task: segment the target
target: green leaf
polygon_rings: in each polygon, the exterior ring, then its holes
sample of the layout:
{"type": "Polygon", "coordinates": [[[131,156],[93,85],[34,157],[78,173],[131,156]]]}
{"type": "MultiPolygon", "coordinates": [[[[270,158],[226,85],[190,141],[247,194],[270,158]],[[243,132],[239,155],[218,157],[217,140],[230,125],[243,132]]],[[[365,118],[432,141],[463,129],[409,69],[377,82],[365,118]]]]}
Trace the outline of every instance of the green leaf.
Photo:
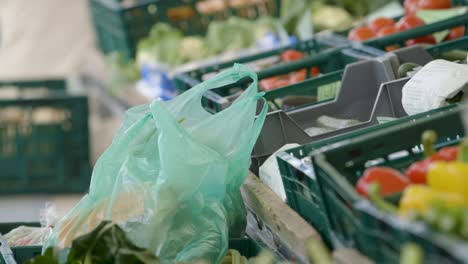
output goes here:
{"type": "Polygon", "coordinates": [[[314,33],[313,29],[312,20],[312,16],[310,8],[307,8],[303,15],[298,19],[297,24],[295,31],[295,32],[299,39],[304,40],[306,40],[312,38],[314,33]]]}
{"type": "Polygon", "coordinates": [[[37,256],[25,262],[25,264],[59,264],[59,262],[54,256],[54,250],[53,248],[49,248],[45,251],[44,255],[37,256]]]}
{"type": "MultiPolygon", "coordinates": [[[[130,264],[160,264],[159,258],[150,252],[133,244],[127,237],[125,233],[119,226],[114,224],[109,221],[102,221],[95,229],[89,233],[79,237],[73,240],[71,248],[65,264],[82,264],[105,263],[130,264]]],[[[57,251],[56,253],[53,248],[48,248],[44,255],[36,257],[26,262],[28,264],[59,264],[57,251]]]]}

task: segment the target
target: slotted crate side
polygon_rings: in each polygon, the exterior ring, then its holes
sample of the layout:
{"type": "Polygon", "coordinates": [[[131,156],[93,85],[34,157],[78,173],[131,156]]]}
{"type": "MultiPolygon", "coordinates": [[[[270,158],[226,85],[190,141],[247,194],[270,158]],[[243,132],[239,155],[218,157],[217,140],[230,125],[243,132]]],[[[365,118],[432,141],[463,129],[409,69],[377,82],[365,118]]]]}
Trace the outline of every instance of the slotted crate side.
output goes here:
{"type": "Polygon", "coordinates": [[[377,262],[385,261],[391,263],[399,263],[399,259],[402,245],[410,241],[418,244],[423,249],[424,259],[424,263],[434,264],[443,263],[466,263],[468,248],[468,244],[464,241],[459,240],[442,234],[431,231],[429,227],[421,223],[408,223],[389,215],[379,211],[368,201],[360,201],[355,206],[359,212],[362,226],[366,228],[368,232],[362,235],[363,245],[367,245],[364,253],[372,257],[377,262]],[[431,244],[427,241],[435,241],[431,244]]]}
{"type": "Polygon", "coordinates": [[[97,39],[101,48],[104,53],[108,53],[114,51],[121,51],[126,58],[131,58],[135,51],[136,46],[130,46],[127,37],[126,26],[125,28],[123,13],[108,7],[100,1],[91,0],[90,3],[91,14],[93,18],[95,31],[97,39]]]}
{"type": "Polygon", "coordinates": [[[14,87],[19,89],[44,88],[48,89],[49,90],[65,90],[66,88],[66,81],[63,79],[52,79],[48,80],[43,80],[39,81],[31,80],[18,80],[12,81],[4,80],[0,81],[0,89],[4,88],[5,87],[14,87]]]}
{"type": "Polygon", "coordinates": [[[218,19],[224,19],[233,14],[243,17],[254,19],[262,15],[268,14],[274,16],[279,16],[280,0],[273,0],[257,1],[246,6],[242,6],[236,7],[228,6],[226,10],[210,14],[205,14],[197,10],[197,1],[193,0],[186,1],[176,0],[169,1],[155,0],[139,0],[130,5],[116,0],[90,0],[90,6],[98,41],[104,53],[108,53],[112,51],[120,51],[128,58],[133,58],[135,55],[138,41],[142,38],[147,36],[151,28],[155,23],[160,22],[168,23],[178,28],[188,35],[199,34],[204,35],[210,21],[218,19]]]}
{"type": "MultiPolygon", "coordinates": [[[[53,91],[44,96],[36,98],[0,100],[0,111],[3,121],[0,127],[0,166],[3,170],[1,178],[4,184],[0,186],[0,192],[5,193],[70,192],[82,192],[87,189],[90,177],[88,125],[88,102],[85,96],[73,96],[64,91],[53,91]]],[[[44,87],[42,82],[30,82],[28,86],[44,87]]]]}
{"type": "MultiPolygon", "coordinates": [[[[431,252],[425,257],[430,257],[437,261],[449,259],[454,262],[462,262],[465,253],[461,254],[460,248],[450,248],[453,244],[446,244],[438,240],[430,239],[435,237],[431,231],[423,232],[418,232],[402,224],[398,226],[392,222],[397,221],[395,217],[385,219],[386,228],[373,221],[380,216],[371,213],[367,221],[360,220],[363,214],[355,205],[364,200],[355,192],[353,186],[364,171],[367,166],[385,165],[400,169],[404,169],[412,162],[421,158],[420,138],[422,133],[428,129],[434,129],[439,135],[438,147],[449,145],[459,141],[464,135],[464,130],[458,107],[452,107],[443,111],[436,111],[424,117],[390,126],[385,129],[380,129],[362,136],[350,138],[333,147],[324,148],[312,155],[313,166],[319,188],[323,194],[323,202],[330,227],[331,236],[335,239],[335,245],[345,245],[354,247],[368,255],[376,261],[383,261],[383,255],[388,259],[398,259],[398,251],[402,241],[415,241],[431,252]],[[407,155],[399,158],[389,158],[391,154],[400,153],[405,150],[407,155]],[[355,225],[350,225],[342,222],[345,217],[348,222],[351,215],[355,225]],[[436,247],[439,253],[446,252],[442,255],[433,252],[436,247]],[[387,238],[380,236],[378,232],[383,232],[387,238]],[[405,137],[400,137],[403,132],[405,137]]],[[[461,248],[467,247],[465,243],[461,248]]]]}
{"type": "Polygon", "coordinates": [[[465,57],[461,60],[465,60],[468,52],[468,35],[462,38],[450,41],[447,41],[427,48],[426,50],[435,58],[439,58],[453,61],[462,59],[459,57],[465,57]],[[452,54],[456,52],[456,55],[452,54]]]}

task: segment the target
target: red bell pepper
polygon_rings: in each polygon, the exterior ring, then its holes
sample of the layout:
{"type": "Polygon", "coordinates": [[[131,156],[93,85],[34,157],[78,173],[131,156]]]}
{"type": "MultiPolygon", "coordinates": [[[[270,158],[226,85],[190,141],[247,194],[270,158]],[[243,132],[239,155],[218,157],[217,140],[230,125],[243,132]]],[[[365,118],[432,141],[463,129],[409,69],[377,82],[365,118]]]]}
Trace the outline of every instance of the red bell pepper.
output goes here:
{"type": "Polygon", "coordinates": [[[406,175],[411,182],[417,184],[426,184],[426,179],[427,173],[430,166],[434,161],[453,161],[457,159],[458,151],[458,146],[451,147],[447,147],[443,148],[437,152],[434,149],[433,145],[438,137],[434,131],[425,131],[422,136],[422,143],[424,147],[424,151],[425,159],[414,163],[406,170],[406,175]]]}
{"type": "Polygon", "coordinates": [[[356,191],[361,195],[369,199],[370,189],[370,185],[377,183],[380,187],[379,194],[384,197],[390,195],[402,192],[410,183],[410,182],[403,174],[396,170],[388,167],[373,167],[365,170],[364,174],[358,181],[356,185],[356,191]]]}

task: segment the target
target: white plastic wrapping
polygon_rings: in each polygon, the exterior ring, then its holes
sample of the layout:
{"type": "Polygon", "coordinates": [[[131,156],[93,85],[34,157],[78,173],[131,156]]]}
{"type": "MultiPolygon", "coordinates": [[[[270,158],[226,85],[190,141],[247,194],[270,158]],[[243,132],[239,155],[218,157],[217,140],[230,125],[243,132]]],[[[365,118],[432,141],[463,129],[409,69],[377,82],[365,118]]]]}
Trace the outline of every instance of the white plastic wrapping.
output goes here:
{"type": "Polygon", "coordinates": [[[446,99],[452,98],[458,93],[466,88],[468,83],[468,65],[442,60],[435,60],[427,64],[412,77],[403,88],[402,93],[402,104],[408,115],[413,115],[419,113],[424,112],[447,105],[446,99]]]}

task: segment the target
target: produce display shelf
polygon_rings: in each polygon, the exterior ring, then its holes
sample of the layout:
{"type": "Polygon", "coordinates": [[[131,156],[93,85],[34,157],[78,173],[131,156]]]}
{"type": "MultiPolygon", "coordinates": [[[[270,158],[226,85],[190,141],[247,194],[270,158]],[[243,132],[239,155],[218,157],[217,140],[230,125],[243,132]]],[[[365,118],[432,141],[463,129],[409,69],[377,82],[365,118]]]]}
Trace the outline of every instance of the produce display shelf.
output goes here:
{"type": "MultiPolygon", "coordinates": [[[[304,144],[349,132],[378,123],[377,117],[396,117],[389,107],[373,109],[379,94],[379,89],[382,84],[396,79],[393,67],[392,57],[357,62],[347,66],[343,72],[337,72],[293,85],[287,88],[279,89],[266,94],[265,97],[269,100],[273,100],[275,96],[279,97],[284,96],[280,93],[286,92],[291,95],[304,95],[317,94],[323,83],[323,79],[327,79],[330,83],[337,82],[337,96],[328,100],[286,111],[280,110],[268,113],[262,130],[256,143],[252,156],[252,164],[251,169],[254,173],[258,173],[259,168],[268,157],[284,145],[292,143],[304,144]],[[360,123],[352,126],[322,133],[317,135],[307,134],[306,129],[315,126],[318,118],[325,115],[337,118],[360,120],[360,123]]],[[[425,58],[416,59],[418,63],[424,64],[433,57],[418,48],[421,53],[426,54],[425,58]]]]}
{"type": "MultiPolygon", "coordinates": [[[[468,42],[468,37],[456,40],[444,43],[428,48],[417,46],[400,49],[382,56],[377,60],[372,60],[355,63],[348,65],[342,74],[342,78],[338,94],[335,99],[330,99],[310,105],[286,111],[281,110],[268,113],[263,129],[254,148],[251,170],[256,173],[265,160],[278,149],[287,144],[296,143],[301,145],[347,133],[369,126],[379,124],[383,118],[400,118],[407,115],[401,104],[401,89],[409,78],[404,78],[397,82],[399,66],[405,63],[414,63],[420,65],[424,65],[437,58],[447,58],[446,54],[464,47],[468,42]],[[306,132],[305,129],[314,125],[315,120],[322,115],[326,115],[338,118],[348,118],[361,120],[360,124],[310,137],[306,132]]],[[[283,92],[295,95],[309,95],[318,93],[318,88],[323,84],[318,77],[292,86],[287,89],[280,89],[264,94],[269,101],[274,101],[278,97],[284,96],[283,92]]],[[[323,76],[323,78],[336,81],[340,78],[340,73],[336,72],[327,77],[323,76]]]]}
{"type": "MultiPolygon", "coordinates": [[[[314,66],[319,69],[322,76],[336,71],[343,70],[346,65],[353,62],[370,59],[383,54],[382,52],[370,49],[350,48],[349,46],[340,44],[333,46],[327,36],[323,36],[307,41],[248,57],[239,58],[217,65],[205,67],[181,74],[175,77],[177,85],[179,91],[184,91],[202,82],[206,74],[213,74],[229,67],[234,63],[244,63],[248,65],[270,60],[278,60],[280,54],[287,50],[297,50],[305,53],[307,57],[296,61],[280,63],[257,71],[259,81],[272,77],[285,75],[293,73],[302,69],[306,69],[306,75],[305,79],[311,79],[311,70],[314,66]]],[[[204,107],[211,112],[218,112],[228,107],[242,92],[248,85],[251,80],[244,79],[234,84],[226,85],[210,91],[205,94],[203,103],[204,107]]],[[[296,84],[291,84],[278,89],[286,89],[296,84]]],[[[268,94],[276,90],[266,92],[266,98],[269,98],[268,94]]]]}
{"type": "Polygon", "coordinates": [[[151,28],[155,23],[162,22],[168,23],[180,29],[185,33],[190,35],[197,34],[204,34],[210,21],[217,20],[221,20],[233,15],[254,19],[263,15],[279,16],[281,0],[271,0],[253,1],[246,5],[241,5],[229,4],[222,9],[211,12],[201,12],[198,1],[192,0],[187,1],[179,0],[164,1],[160,0],[141,0],[131,1],[109,0],[90,0],[90,7],[95,29],[100,47],[105,54],[114,51],[120,51],[126,58],[132,58],[135,56],[137,44],[140,39],[147,36],[151,28]]]}
{"type": "MultiPolygon", "coordinates": [[[[365,41],[361,44],[367,45],[365,46],[376,48],[383,51],[390,50],[386,48],[392,49],[406,46],[405,42],[409,40],[444,31],[452,29],[459,26],[465,26],[464,36],[467,36],[468,32],[468,13],[464,13],[450,18],[414,28],[389,35],[383,37],[375,38],[365,41]]],[[[452,7],[464,7],[468,6],[468,1],[464,0],[452,0],[452,7]]],[[[342,43],[347,38],[348,30],[343,32],[337,32],[343,38],[342,43]]],[[[437,44],[444,43],[442,42],[437,44]]]]}

